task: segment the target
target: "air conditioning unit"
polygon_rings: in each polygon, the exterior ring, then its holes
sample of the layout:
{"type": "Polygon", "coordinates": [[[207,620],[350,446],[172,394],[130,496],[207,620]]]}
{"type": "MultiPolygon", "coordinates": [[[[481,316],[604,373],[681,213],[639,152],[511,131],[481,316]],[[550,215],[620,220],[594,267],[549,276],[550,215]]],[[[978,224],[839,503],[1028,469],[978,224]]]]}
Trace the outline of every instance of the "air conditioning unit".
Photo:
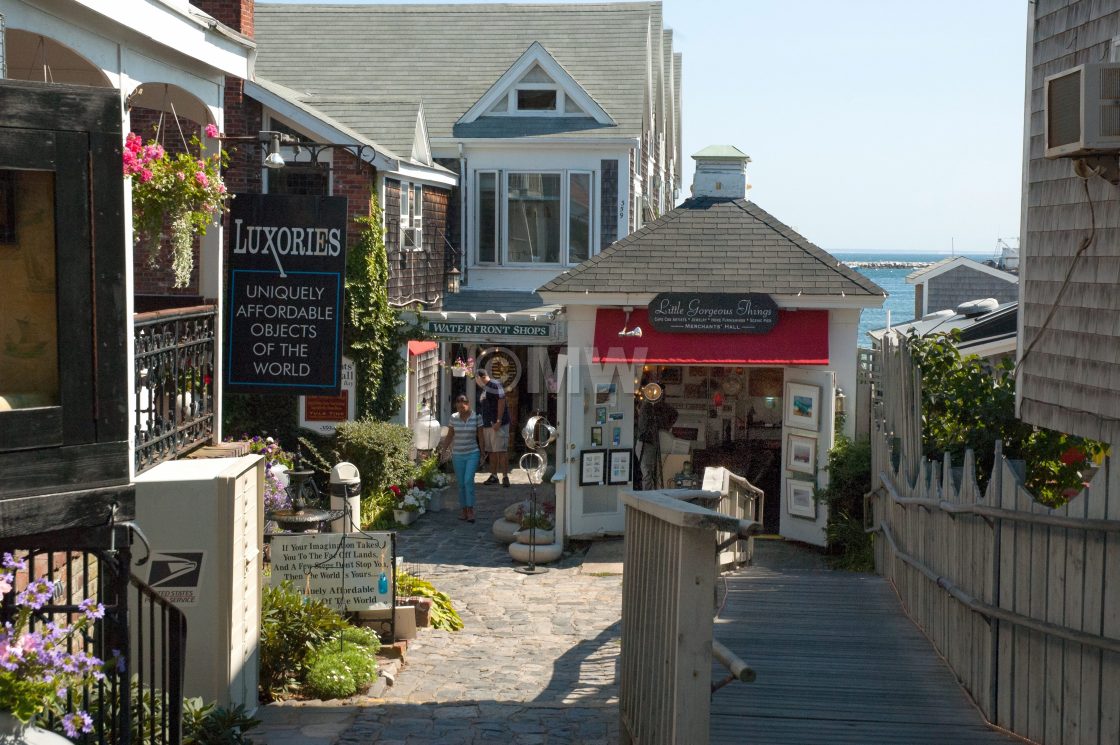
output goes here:
{"type": "Polygon", "coordinates": [[[1104,153],[1120,153],[1120,63],[1082,64],[1046,78],[1044,85],[1044,118],[1045,158],[1074,158],[1104,153]]]}
{"type": "Polygon", "coordinates": [[[422,236],[422,229],[419,227],[401,227],[401,251],[423,251],[422,236]]]}

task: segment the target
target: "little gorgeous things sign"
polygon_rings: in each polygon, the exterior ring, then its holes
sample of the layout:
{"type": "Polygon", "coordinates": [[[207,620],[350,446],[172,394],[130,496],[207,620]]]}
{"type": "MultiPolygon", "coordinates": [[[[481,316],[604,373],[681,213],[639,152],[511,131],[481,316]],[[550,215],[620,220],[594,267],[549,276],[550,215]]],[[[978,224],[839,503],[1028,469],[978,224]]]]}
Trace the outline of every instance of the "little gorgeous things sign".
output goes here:
{"type": "Polygon", "coordinates": [[[758,293],[661,293],[654,297],[648,308],[648,315],[651,323],[656,330],[664,332],[713,333],[738,333],[761,334],[770,332],[778,322],[778,307],[769,294],[758,293]]]}

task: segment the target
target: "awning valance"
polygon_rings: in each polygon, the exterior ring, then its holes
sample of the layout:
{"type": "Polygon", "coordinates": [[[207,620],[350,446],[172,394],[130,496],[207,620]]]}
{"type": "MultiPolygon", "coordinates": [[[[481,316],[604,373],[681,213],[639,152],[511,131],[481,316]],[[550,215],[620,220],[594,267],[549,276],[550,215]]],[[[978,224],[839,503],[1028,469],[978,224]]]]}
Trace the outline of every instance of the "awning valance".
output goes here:
{"type": "Polygon", "coordinates": [[[770,332],[763,334],[734,333],[730,334],[680,333],[658,332],[651,326],[644,308],[632,311],[628,322],[624,310],[615,308],[599,308],[596,317],[593,360],[600,363],[752,365],[826,365],[829,361],[829,315],[827,310],[779,310],[779,321],[770,332]],[[642,328],[642,336],[618,336],[624,325],[626,329],[642,328]]]}
{"type": "Polygon", "coordinates": [[[409,340],[407,345],[409,356],[419,356],[428,352],[433,351],[438,348],[438,343],[434,341],[409,340]]]}

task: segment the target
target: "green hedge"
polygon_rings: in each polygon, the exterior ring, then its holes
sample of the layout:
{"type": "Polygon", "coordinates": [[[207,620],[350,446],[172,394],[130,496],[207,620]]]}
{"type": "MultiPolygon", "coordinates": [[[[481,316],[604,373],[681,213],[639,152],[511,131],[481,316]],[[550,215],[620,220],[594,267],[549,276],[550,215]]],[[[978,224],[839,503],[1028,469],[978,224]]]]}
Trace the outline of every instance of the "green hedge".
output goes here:
{"type": "Polygon", "coordinates": [[[335,437],[334,448],[341,458],[352,463],[360,470],[363,487],[363,496],[373,496],[385,491],[390,484],[402,484],[415,476],[416,468],[411,457],[413,435],[407,427],[390,423],[364,420],[344,423],[339,426],[335,437]]]}

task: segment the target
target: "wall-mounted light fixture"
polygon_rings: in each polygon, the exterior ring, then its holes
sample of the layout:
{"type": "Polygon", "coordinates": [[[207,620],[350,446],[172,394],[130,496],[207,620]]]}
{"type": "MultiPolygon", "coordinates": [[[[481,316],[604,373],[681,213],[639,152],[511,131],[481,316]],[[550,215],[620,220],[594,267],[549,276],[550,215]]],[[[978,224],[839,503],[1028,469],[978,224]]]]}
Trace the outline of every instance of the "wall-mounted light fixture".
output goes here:
{"type": "Polygon", "coordinates": [[[447,273],[446,278],[446,287],[448,294],[457,294],[460,290],[461,274],[458,268],[453,266],[447,273]]]}
{"type": "Polygon", "coordinates": [[[627,328],[629,324],[631,314],[633,309],[631,305],[624,307],[625,314],[624,327],[618,332],[618,336],[623,337],[631,337],[638,338],[642,337],[642,330],[639,326],[635,326],[632,330],[627,328]]]}
{"type": "Polygon", "coordinates": [[[834,410],[837,415],[842,415],[846,413],[846,396],[841,388],[837,386],[835,393],[835,403],[834,410]]]}

